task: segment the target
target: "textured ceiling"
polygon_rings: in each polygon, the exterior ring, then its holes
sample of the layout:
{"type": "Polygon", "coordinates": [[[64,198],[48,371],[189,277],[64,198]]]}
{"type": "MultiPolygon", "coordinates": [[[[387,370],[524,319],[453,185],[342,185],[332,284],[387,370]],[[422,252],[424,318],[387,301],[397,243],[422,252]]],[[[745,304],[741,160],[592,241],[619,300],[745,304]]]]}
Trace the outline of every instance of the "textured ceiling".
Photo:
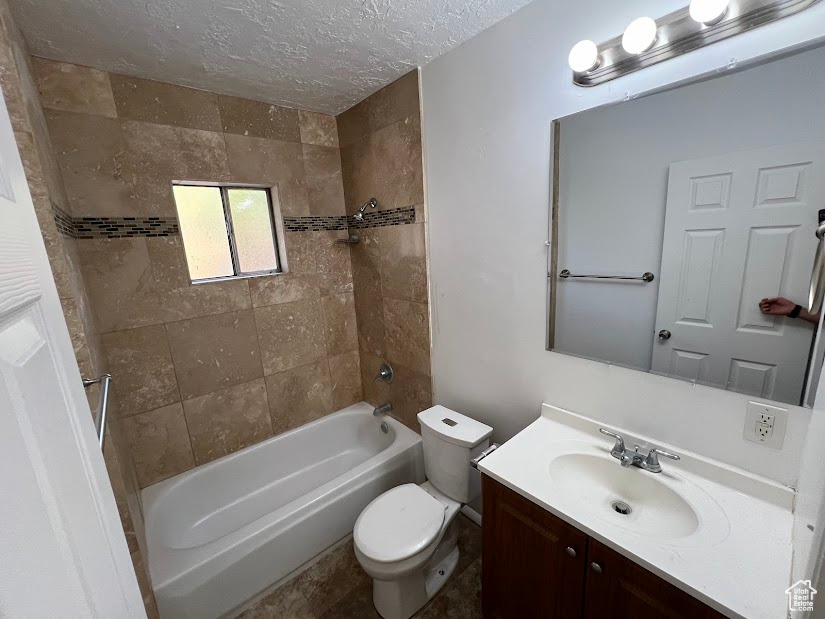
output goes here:
{"type": "Polygon", "coordinates": [[[527,4],[530,0],[14,0],[14,10],[33,54],[133,75],[327,113],[339,113],[410,70],[437,57],[527,4]]]}

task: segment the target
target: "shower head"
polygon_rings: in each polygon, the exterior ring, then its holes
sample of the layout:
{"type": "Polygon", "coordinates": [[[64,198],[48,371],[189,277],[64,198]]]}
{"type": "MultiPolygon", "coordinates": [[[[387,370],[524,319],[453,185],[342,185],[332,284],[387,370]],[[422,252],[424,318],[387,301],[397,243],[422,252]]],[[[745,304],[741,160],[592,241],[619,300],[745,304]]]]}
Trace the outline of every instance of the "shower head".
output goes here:
{"type": "Polygon", "coordinates": [[[356,221],[360,222],[364,222],[364,212],[368,207],[372,207],[373,209],[377,207],[377,201],[375,198],[371,198],[359,209],[357,213],[353,216],[356,221]]]}

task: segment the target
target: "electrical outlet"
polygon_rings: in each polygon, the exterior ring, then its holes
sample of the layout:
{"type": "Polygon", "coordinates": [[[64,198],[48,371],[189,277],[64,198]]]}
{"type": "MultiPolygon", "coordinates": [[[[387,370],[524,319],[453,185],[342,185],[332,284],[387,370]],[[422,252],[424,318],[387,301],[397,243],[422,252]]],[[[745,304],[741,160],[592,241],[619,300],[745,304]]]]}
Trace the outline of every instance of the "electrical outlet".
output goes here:
{"type": "Polygon", "coordinates": [[[763,403],[750,401],[747,405],[746,412],[744,434],[745,439],[765,446],[779,449],[783,446],[788,410],[786,409],[763,403]]]}

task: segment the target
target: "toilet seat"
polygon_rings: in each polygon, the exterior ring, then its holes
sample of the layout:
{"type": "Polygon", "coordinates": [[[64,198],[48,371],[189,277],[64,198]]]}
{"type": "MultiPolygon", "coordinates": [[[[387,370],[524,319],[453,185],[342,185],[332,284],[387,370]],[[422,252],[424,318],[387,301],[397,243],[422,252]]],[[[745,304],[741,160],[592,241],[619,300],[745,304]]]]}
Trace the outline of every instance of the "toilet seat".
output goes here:
{"type": "Polygon", "coordinates": [[[398,562],[417,554],[433,542],[439,534],[444,523],[446,506],[416,484],[404,484],[386,492],[371,502],[360,515],[354,527],[354,541],[359,551],[371,560],[384,563],[398,562]]]}

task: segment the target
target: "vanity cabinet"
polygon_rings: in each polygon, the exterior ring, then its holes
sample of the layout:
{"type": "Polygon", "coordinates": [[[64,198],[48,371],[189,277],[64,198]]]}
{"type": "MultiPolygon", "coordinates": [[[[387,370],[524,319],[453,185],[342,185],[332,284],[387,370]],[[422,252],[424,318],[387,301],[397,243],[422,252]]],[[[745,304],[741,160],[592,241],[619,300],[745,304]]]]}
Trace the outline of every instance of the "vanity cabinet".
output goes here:
{"type": "Polygon", "coordinates": [[[617,619],[626,617],[710,619],[724,616],[701,602],[587,535],[486,475],[483,479],[482,576],[482,598],[484,619],[617,619]]]}

